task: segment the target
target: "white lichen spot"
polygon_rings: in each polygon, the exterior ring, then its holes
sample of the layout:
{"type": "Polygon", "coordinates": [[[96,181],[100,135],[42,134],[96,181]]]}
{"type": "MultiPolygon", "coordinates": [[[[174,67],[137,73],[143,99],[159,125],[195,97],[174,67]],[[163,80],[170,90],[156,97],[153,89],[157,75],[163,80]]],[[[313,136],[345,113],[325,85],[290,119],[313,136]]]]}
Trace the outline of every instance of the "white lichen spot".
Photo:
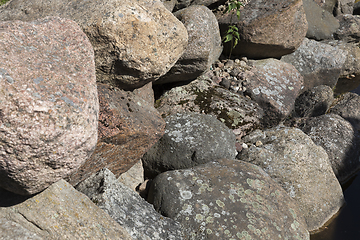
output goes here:
{"type": "Polygon", "coordinates": [[[186,200],[189,199],[193,198],[192,197],[192,195],[191,191],[185,191],[179,190],[180,194],[181,197],[186,200]]]}
{"type": "Polygon", "coordinates": [[[219,218],[222,216],[218,213],[214,213],[214,217],[219,218]]]}
{"type": "Polygon", "coordinates": [[[210,229],[206,229],[206,233],[210,235],[211,233],[212,235],[212,230],[210,229]]]}
{"type": "Polygon", "coordinates": [[[205,218],[204,217],[202,214],[196,214],[196,218],[195,216],[196,220],[201,221],[205,218]]]}
{"type": "Polygon", "coordinates": [[[216,200],[216,204],[220,207],[223,208],[225,205],[222,201],[218,200],[216,200]]]}
{"type": "Polygon", "coordinates": [[[210,216],[209,215],[206,219],[206,223],[213,223],[214,222],[214,218],[210,216]]]}
{"type": "Polygon", "coordinates": [[[299,228],[300,224],[295,220],[294,221],[291,225],[291,227],[293,230],[297,230],[299,228]]]}

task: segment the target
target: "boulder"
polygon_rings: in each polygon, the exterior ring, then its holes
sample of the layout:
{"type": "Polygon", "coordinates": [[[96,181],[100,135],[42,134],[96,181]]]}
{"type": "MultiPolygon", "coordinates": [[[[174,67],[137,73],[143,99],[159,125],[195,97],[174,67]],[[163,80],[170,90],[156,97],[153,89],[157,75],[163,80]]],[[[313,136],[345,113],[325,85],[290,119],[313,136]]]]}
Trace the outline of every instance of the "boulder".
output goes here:
{"type": "Polygon", "coordinates": [[[143,165],[141,160],[140,160],[132,166],[129,170],[123,173],[119,176],[117,180],[127,187],[135,191],[136,191],[139,186],[144,182],[144,170],[143,165]]]}
{"type": "Polygon", "coordinates": [[[169,218],[164,217],[154,210],[153,206],[143,199],[135,192],[121,183],[117,181],[116,177],[107,169],[103,169],[77,185],[76,189],[89,197],[95,204],[106,212],[130,234],[133,240],[178,240],[183,239],[183,233],[182,226],[177,222],[169,218]]]}
{"type": "Polygon", "coordinates": [[[314,0],[314,2],[315,2],[325,10],[330,13],[333,13],[334,9],[336,5],[339,0],[314,0]]]}
{"type": "MultiPolygon", "coordinates": [[[[240,21],[230,13],[226,14],[220,14],[217,16],[221,33],[223,37],[230,24],[235,24],[239,31],[240,39],[238,44],[232,51],[233,55],[244,55],[250,58],[258,59],[269,58],[279,58],[284,55],[291,53],[297,49],[301,44],[306,34],[308,28],[305,13],[303,7],[303,2],[299,0],[252,0],[241,10],[240,21]]],[[[224,53],[229,54],[232,45],[229,43],[224,45],[224,53]]]]}
{"type": "Polygon", "coordinates": [[[261,127],[262,123],[262,119],[264,114],[262,108],[255,102],[246,97],[233,93],[217,85],[213,84],[211,80],[204,78],[200,78],[187,85],[176,87],[168,91],[154,104],[164,118],[165,117],[171,114],[186,112],[194,112],[210,114],[215,116],[219,120],[225,123],[227,127],[233,130],[238,139],[255,129],[261,127]]]}
{"type": "Polygon", "coordinates": [[[360,97],[358,94],[354,93],[345,93],[338,98],[336,104],[334,104],[328,112],[336,114],[340,116],[351,123],[353,127],[355,132],[360,130],[360,97]]]}
{"type": "Polygon", "coordinates": [[[310,89],[316,86],[322,85],[326,85],[332,88],[335,86],[342,70],[347,57],[347,51],[342,50],[338,47],[334,47],[330,45],[305,38],[301,46],[293,53],[282,57],[281,60],[282,61],[292,64],[300,73],[304,78],[304,86],[303,91],[310,89]]]}
{"type": "Polygon", "coordinates": [[[317,4],[312,0],[303,0],[304,9],[306,14],[306,18],[308,23],[308,30],[306,36],[308,38],[319,40],[328,39],[333,38],[333,34],[340,26],[339,22],[330,12],[326,11],[317,4]]]}
{"type": "Polygon", "coordinates": [[[332,89],[328,86],[324,85],[320,85],[308,90],[304,92],[297,98],[295,102],[294,115],[296,117],[314,117],[322,115],[326,113],[330,107],[334,100],[334,96],[332,89]]]}
{"type": "Polygon", "coordinates": [[[188,44],[184,53],[176,63],[167,73],[154,83],[159,84],[194,80],[205,71],[210,69],[210,67],[219,57],[222,51],[222,46],[219,28],[217,20],[211,10],[204,6],[194,5],[173,13],[182,22],[188,31],[188,44]]]}
{"type": "Polygon", "coordinates": [[[214,162],[210,162],[190,169],[165,172],[156,177],[152,185],[150,202],[152,201],[156,210],[179,222],[184,226],[188,239],[207,239],[211,240],[222,239],[309,239],[309,234],[306,228],[306,224],[302,215],[293,199],[261,169],[254,165],[242,161],[223,159],[214,162]]]}
{"type": "Polygon", "coordinates": [[[360,163],[359,159],[360,155],[360,135],[358,131],[354,130],[351,124],[337,114],[332,113],[309,119],[301,128],[314,142],[315,144],[324,148],[328,155],[333,170],[340,183],[344,183],[352,177],[360,168],[360,163]]]}
{"type": "Polygon", "coordinates": [[[355,0],[337,0],[337,2],[336,6],[334,10],[334,14],[336,15],[347,14],[353,14],[354,8],[355,0]]]}
{"type": "Polygon", "coordinates": [[[337,213],[342,206],[344,202],[341,186],[337,180],[335,175],[331,168],[327,154],[323,148],[314,144],[310,137],[305,134],[299,129],[278,126],[274,128],[262,131],[257,130],[242,139],[249,147],[243,150],[237,158],[243,161],[249,162],[259,166],[284,188],[290,197],[296,200],[302,214],[305,218],[308,230],[313,231],[317,230],[321,227],[337,213]]]}
{"type": "MultiPolygon", "coordinates": [[[[177,0],[174,9],[174,11],[177,11],[188,7],[192,5],[196,5],[209,6],[213,4],[218,4],[225,3],[225,1],[223,0],[177,0]]],[[[244,2],[244,0],[241,0],[241,2],[244,2]]]]}
{"type": "Polygon", "coordinates": [[[351,43],[355,43],[355,44],[359,43],[360,39],[360,16],[356,15],[346,14],[338,16],[337,17],[338,21],[339,19],[340,26],[336,32],[334,34],[334,38],[337,40],[341,40],[345,42],[351,43]]]}
{"type": "Polygon", "coordinates": [[[187,45],[188,38],[186,29],[180,21],[170,13],[160,1],[140,0],[135,2],[131,0],[108,0],[99,2],[95,0],[84,1],[66,0],[38,0],[34,1],[14,0],[0,8],[0,21],[13,20],[31,21],[46,16],[57,16],[73,20],[78,23],[89,38],[94,48],[95,54],[96,73],[97,81],[105,83],[125,89],[132,89],[140,87],[149,82],[156,80],[170,69],[184,52],[187,45]]]}
{"type": "Polygon", "coordinates": [[[65,180],[60,180],[52,185],[42,192],[18,204],[6,207],[0,206],[0,223],[2,221],[0,235],[1,239],[67,239],[95,240],[104,239],[115,239],[132,240],[130,234],[104,211],[96,206],[87,196],[77,191],[69,184],[65,180]],[[9,225],[9,229],[4,227],[9,225]],[[31,238],[24,238],[29,236],[31,238]]]}
{"type": "Polygon", "coordinates": [[[106,167],[118,177],[123,173],[130,169],[136,162],[138,162],[148,149],[163,135],[165,127],[165,123],[156,109],[144,99],[139,97],[133,92],[121,90],[108,85],[99,83],[98,88],[100,109],[98,129],[99,139],[94,152],[79,169],[68,177],[66,180],[74,186],[91,175],[106,167]]]}
{"type": "Polygon", "coordinates": [[[53,183],[67,176],[77,170],[93,152],[97,142],[97,122],[99,109],[95,75],[94,54],[91,45],[86,36],[75,22],[55,17],[49,17],[31,22],[11,21],[0,23],[0,114],[0,187],[19,194],[30,195],[40,192],[53,183]]]}
{"type": "Polygon", "coordinates": [[[297,97],[303,85],[303,78],[296,68],[290,64],[281,61],[276,59],[264,59],[250,62],[253,66],[251,70],[245,72],[244,77],[247,81],[246,89],[246,94],[248,95],[263,108],[265,113],[264,120],[266,126],[274,126],[290,114],[293,109],[295,100],[297,97]]]}
{"type": "Polygon", "coordinates": [[[196,113],[179,113],[165,117],[166,126],[164,136],[142,157],[146,178],[152,178],[161,173],[170,170],[185,169],[214,160],[222,158],[235,158],[236,154],[235,141],[235,135],[221,122],[214,117],[214,116],[196,113]]]}
{"type": "Polygon", "coordinates": [[[356,2],[354,5],[353,15],[359,15],[360,13],[360,2],[356,2]]]}

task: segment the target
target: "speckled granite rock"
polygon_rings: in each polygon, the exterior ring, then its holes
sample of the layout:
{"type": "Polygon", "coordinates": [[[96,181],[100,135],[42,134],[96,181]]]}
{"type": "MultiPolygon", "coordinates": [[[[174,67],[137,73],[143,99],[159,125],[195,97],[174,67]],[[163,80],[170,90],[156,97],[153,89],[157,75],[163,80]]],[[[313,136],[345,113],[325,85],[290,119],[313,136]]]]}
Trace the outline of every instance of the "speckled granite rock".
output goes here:
{"type": "Polygon", "coordinates": [[[314,144],[310,137],[303,133],[300,129],[283,127],[278,126],[274,128],[262,131],[257,130],[246,136],[243,140],[249,147],[241,152],[237,157],[238,159],[249,162],[259,166],[266,172],[285,189],[289,196],[296,200],[302,214],[305,218],[308,230],[313,231],[317,230],[336,214],[343,204],[344,200],[341,187],[334,173],[331,168],[327,154],[323,148],[314,144]]]}
{"type": "Polygon", "coordinates": [[[85,194],[98,206],[106,212],[131,234],[132,240],[179,240],[183,239],[183,235],[182,226],[177,222],[169,218],[164,217],[154,210],[153,206],[140,197],[139,195],[121,183],[117,181],[116,177],[107,169],[103,169],[80,183],[76,188],[79,191],[85,194]]]}
{"type": "Polygon", "coordinates": [[[223,239],[309,239],[309,234],[306,229],[306,223],[294,200],[290,198],[282,188],[277,184],[262,170],[256,166],[242,161],[222,159],[215,162],[210,162],[190,169],[165,172],[155,178],[152,186],[150,199],[154,204],[155,209],[181,223],[185,228],[186,239],[212,239],[216,240],[223,239]]]}
{"type": "Polygon", "coordinates": [[[120,87],[124,89],[133,89],[155,80],[166,73],[176,62],[185,50],[188,41],[187,30],[180,21],[170,13],[160,1],[144,0],[135,1],[129,0],[105,0],[101,1],[93,0],[86,1],[68,0],[31,0],[12,0],[10,3],[0,8],[0,21],[13,20],[29,21],[48,16],[57,16],[73,20],[78,23],[89,38],[94,48],[97,81],[120,87]]]}
{"type": "Polygon", "coordinates": [[[221,122],[214,117],[214,116],[196,113],[179,113],[165,117],[166,126],[164,135],[157,143],[146,152],[142,159],[144,165],[145,177],[152,178],[161,173],[170,170],[185,169],[214,160],[222,158],[235,158],[236,154],[235,141],[235,135],[221,122]]]}
{"type": "Polygon", "coordinates": [[[19,194],[30,195],[41,191],[53,183],[76,171],[93,152],[97,141],[98,100],[95,75],[94,56],[92,47],[86,36],[75,22],[55,17],[50,17],[29,23],[17,21],[0,22],[0,137],[2,144],[0,144],[0,186],[8,190],[19,194]]]}
{"type": "Polygon", "coordinates": [[[292,64],[301,74],[304,78],[304,91],[320,85],[327,85],[333,88],[336,84],[342,70],[347,57],[347,52],[342,50],[338,47],[334,47],[330,45],[305,38],[303,42],[299,48],[292,54],[286,55],[281,58],[282,61],[292,64]]]}
{"type": "Polygon", "coordinates": [[[350,123],[338,115],[333,113],[328,114],[309,119],[302,125],[300,127],[317,145],[323,147],[326,151],[329,157],[329,161],[336,176],[341,183],[344,183],[352,177],[360,168],[360,135],[358,131],[354,129],[350,123]]]}
{"type": "Polygon", "coordinates": [[[152,104],[141,98],[135,93],[118,89],[105,84],[98,83],[98,89],[100,109],[99,118],[98,131],[99,139],[94,152],[78,170],[70,175],[67,179],[68,182],[75,186],[76,184],[89,177],[93,174],[106,167],[118,177],[123,173],[130,169],[149,149],[164,134],[165,124],[159,113],[152,104]]]}
{"type": "Polygon", "coordinates": [[[0,222],[13,226],[5,229],[3,224],[0,228],[4,228],[4,232],[0,230],[0,238],[8,240],[21,239],[47,239],[45,240],[60,239],[99,240],[112,239],[133,240],[128,232],[114,220],[105,212],[99,208],[87,197],[83,194],[77,191],[69,184],[62,179],[52,185],[42,192],[30,198],[25,201],[12,206],[0,206],[0,222]],[[26,232],[31,238],[22,238],[26,232]],[[13,230],[16,225],[16,231],[13,230]],[[9,237],[14,236],[14,238],[9,237]]]}
{"type": "Polygon", "coordinates": [[[263,108],[265,113],[264,120],[265,125],[269,127],[276,125],[282,120],[290,114],[294,106],[294,103],[303,85],[303,78],[296,68],[290,64],[274,59],[266,59],[262,60],[252,61],[249,63],[253,66],[251,70],[244,73],[244,77],[247,82],[246,89],[247,87],[246,93],[263,108]]]}
{"type": "Polygon", "coordinates": [[[334,38],[338,40],[341,40],[345,42],[359,43],[360,39],[360,17],[359,15],[345,14],[337,17],[338,21],[339,19],[340,26],[336,32],[334,34],[334,38]]]}

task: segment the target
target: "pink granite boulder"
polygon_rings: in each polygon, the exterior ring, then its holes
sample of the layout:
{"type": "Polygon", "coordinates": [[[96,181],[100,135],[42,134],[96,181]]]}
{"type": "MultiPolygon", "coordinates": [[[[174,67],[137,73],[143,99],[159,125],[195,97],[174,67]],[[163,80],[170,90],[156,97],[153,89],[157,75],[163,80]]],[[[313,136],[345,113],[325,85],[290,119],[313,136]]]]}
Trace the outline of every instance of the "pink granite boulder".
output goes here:
{"type": "Polygon", "coordinates": [[[31,22],[11,21],[0,23],[0,187],[19,194],[26,195],[34,194],[43,190],[53,183],[67,176],[79,168],[92,153],[96,145],[97,137],[98,112],[99,110],[95,72],[94,55],[92,47],[88,39],[77,24],[73,21],[56,17],[48,17],[31,22]]]}

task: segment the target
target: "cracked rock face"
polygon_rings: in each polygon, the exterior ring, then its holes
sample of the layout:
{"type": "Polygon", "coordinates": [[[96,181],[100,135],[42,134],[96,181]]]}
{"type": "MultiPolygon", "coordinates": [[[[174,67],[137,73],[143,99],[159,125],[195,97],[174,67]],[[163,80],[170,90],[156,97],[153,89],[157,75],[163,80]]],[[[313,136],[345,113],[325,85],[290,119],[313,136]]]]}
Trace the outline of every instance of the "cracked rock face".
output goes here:
{"type": "Polygon", "coordinates": [[[182,224],[186,230],[187,239],[305,239],[309,239],[309,234],[306,229],[306,223],[296,204],[279,185],[274,182],[265,172],[255,165],[235,160],[222,159],[217,161],[200,165],[190,169],[165,172],[156,177],[151,187],[149,200],[153,202],[156,210],[182,224]]]}
{"type": "Polygon", "coordinates": [[[51,17],[28,23],[17,21],[0,23],[0,187],[19,194],[28,195],[34,194],[43,190],[51,184],[67,176],[73,172],[90,156],[94,149],[97,141],[98,112],[99,108],[95,74],[94,56],[92,47],[86,36],[75,22],[55,17],[51,17]]]}

